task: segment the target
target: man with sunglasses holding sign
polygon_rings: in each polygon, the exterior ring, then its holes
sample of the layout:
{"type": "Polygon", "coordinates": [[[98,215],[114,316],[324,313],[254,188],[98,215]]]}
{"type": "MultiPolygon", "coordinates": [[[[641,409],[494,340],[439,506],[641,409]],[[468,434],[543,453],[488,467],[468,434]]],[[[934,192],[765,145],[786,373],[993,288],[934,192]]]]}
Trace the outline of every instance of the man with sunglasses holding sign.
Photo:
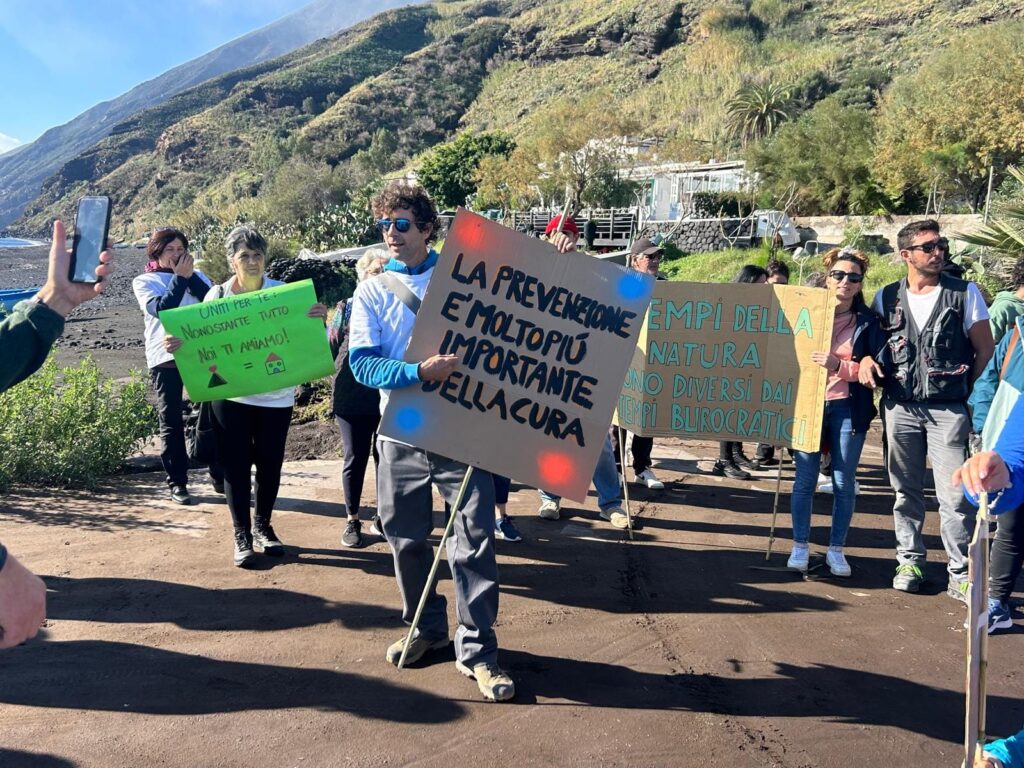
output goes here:
{"type": "Polygon", "coordinates": [[[883,287],[874,298],[872,309],[879,315],[886,342],[875,359],[865,358],[860,365],[860,383],[872,388],[883,386],[882,410],[886,441],[887,467],[896,498],[893,510],[898,564],[893,582],[894,590],[919,592],[927,553],[922,533],[925,514],[924,488],[926,460],[931,463],[939,506],[941,537],[948,556],[949,596],[966,603],[968,570],[967,549],[974,525],[974,511],[951,480],[954,471],[964,463],[971,422],[966,402],[973,384],[991,358],[994,347],[985,302],[977,286],[944,273],[946,247],[936,220],[922,220],[905,225],[896,236],[900,255],[907,265],[907,278],[883,287]]]}
{"type": "MultiPolygon", "coordinates": [[[[371,203],[390,258],[377,278],[360,283],[353,297],[349,333],[349,364],[357,382],[379,390],[382,414],[392,389],[445,381],[457,370],[457,355],[434,355],[418,363],[402,359],[414,331],[416,313],[440,254],[429,246],[436,236],[439,222],[435,206],[421,187],[393,181],[371,203]]],[[[485,698],[496,701],[510,700],[516,692],[512,679],[497,665],[497,640],[493,627],[498,611],[498,574],[494,547],[495,489],[490,473],[474,469],[447,548],[449,566],[452,572],[459,626],[455,636],[456,668],[475,681],[485,698]]],[[[433,530],[432,485],[436,486],[447,503],[454,504],[467,469],[465,464],[380,435],[376,441],[380,460],[377,481],[378,510],[383,531],[391,549],[403,604],[403,619],[411,624],[431,569],[434,552],[428,538],[433,530]]],[[[414,663],[430,651],[445,648],[449,645],[446,601],[434,585],[406,655],[406,664],[414,663]]],[[[405,636],[386,649],[386,660],[397,666],[405,649],[405,636]]]]}

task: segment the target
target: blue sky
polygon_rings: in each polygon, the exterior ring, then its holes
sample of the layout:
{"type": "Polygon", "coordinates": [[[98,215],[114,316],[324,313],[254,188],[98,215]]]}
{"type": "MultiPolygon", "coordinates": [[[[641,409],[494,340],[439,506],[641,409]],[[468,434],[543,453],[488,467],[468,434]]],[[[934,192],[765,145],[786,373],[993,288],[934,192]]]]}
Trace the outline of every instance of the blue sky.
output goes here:
{"type": "Polygon", "coordinates": [[[48,128],[64,123],[99,102],[116,97],[134,86],[304,6],[310,0],[0,0],[0,152],[35,139],[48,128]]]}

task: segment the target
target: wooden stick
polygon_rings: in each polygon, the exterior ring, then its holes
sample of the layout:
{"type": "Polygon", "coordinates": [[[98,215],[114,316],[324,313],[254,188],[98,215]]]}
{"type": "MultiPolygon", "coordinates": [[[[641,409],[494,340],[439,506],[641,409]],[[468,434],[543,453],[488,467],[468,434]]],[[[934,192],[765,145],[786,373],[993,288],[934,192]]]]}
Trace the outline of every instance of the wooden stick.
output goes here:
{"type": "Polygon", "coordinates": [[[769,538],[765,559],[769,561],[772,551],[772,549],[775,538],[775,531],[777,516],[781,487],[781,476],[783,467],[785,460],[785,447],[779,446],[780,455],[777,476],[769,538]]]}
{"type": "Polygon", "coordinates": [[[450,514],[436,553],[413,620],[408,633],[398,665],[399,670],[403,668],[411,643],[429,595],[434,586],[435,577],[446,541],[450,534],[457,514],[461,506],[473,472],[473,466],[467,466],[466,472],[450,514]]]}
{"type": "Polygon", "coordinates": [[[989,525],[988,494],[983,492],[979,497],[979,510],[974,534],[968,549],[969,564],[968,579],[968,617],[965,722],[965,766],[973,766],[976,757],[981,757],[985,741],[988,628],[989,525]]]}
{"type": "Polygon", "coordinates": [[[630,510],[628,486],[628,482],[626,476],[626,453],[625,444],[628,433],[620,427],[613,427],[618,430],[620,453],[620,460],[624,505],[627,521],[628,536],[631,541],[634,539],[632,516],[630,510]]]}
{"type": "Polygon", "coordinates": [[[564,229],[571,198],[568,194],[566,201],[559,220],[559,224],[556,233],[563,233],[564,229]]]}

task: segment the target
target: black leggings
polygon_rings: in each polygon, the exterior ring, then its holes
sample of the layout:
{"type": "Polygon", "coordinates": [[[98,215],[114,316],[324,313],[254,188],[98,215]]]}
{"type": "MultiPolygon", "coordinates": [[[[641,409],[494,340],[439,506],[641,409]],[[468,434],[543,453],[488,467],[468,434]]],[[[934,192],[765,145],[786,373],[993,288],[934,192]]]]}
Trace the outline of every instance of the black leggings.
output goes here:
{"type": "Polygon", "coordinates": [[[183,383],[177,367],[157,367],[150,369],[151,382],[158,400],[159,434],[161,441],[161,460],[167,476],[168,486],[187,486],[189,462],[186,452],[182,407],[183,397],[183,383]]]}
{"type": "MultiPolygon", "coordinates": [[[[652,467],[651,455],[654,441],[653,437],[642,437],[634,434],[630,443],[630,451],[632,458],[632,464],[635,474],[639,474],[652,467]]],[[[623,444],[626,440],[627,431],[619,427],[613,427],[611,431],[612,447],[618,472],[622,474],[621,459],[621,449],[620,440],[623,444]]]]}
{"type": "Polygon", "coordinates": [[[1024,564],[1024,521],[1019,520],[1024,506],[998,515],[998,528],[991,547],[989,588],[991,597],[1006,603],[1012,594],[1016,580],[1024,564]]]}
{"type": "Polygon", "coordinates": [[[737,450],[742,450],[742,442],[724,441],[720,443],[720,454],[719,459],[728,463],[732,463],[733,461],[734,454],[737,450]]]}
{"type": "Polygon", "coordinates": [[[354,517],[358,516],[366,469],[372,451],[375,467],[379,468],[379,456],[375,444],[374,435],[380,420],[380,413],[371,415],[336,416],[336,421],[341,435],[343,451],[342,486],[348,515],[354,517]]]}
{"type": "Polygon", "coordinates": [[[223,468],[225,493],[235,529],[249,531],[251,527],[250,517],[251,467],[256,465],[256,495],[255,518],[262,523],[269,523],[272,510],[278,494],[286,440],[293,408],[265,407],[224,400],[213,402],[214,424],[219,459],[223,468]]]}

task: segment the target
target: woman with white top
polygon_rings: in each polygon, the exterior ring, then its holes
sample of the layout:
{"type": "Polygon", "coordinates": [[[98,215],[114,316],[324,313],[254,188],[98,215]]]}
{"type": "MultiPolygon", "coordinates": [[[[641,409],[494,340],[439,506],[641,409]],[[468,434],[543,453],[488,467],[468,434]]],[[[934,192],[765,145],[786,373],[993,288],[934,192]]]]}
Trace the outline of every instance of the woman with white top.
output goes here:
{"type": "MultiPolygon", "coordinates": [[[[182,412],[183,383],[172,355],[164,347],[165,331],[158,317],[161,311],[200,302],[210,289],[211,281],[195,268],[186,235],[174,227],[162,227],[153,232],[147,246],[148,262],[144,273],[133,279],[133,290],[144,315],[146,356],[153,388],[157,396],[162,461],[166,474],[172,500],[180,504],[192,504],[187,488],[188,468],[182,412]]],[[[217,468],[210,467],[216,488],[218,484],[217,468]]]]}
{"type": "MultiPolygon", "coordinates": [[[[254,560],[254,546],[271,556],[283,556],[284,547],[271,526],[271,515],[279,488],[286,441],[294,400],[294,386],[270,392],[213,402],[214,428],[219,455],[223,470],[225,491],[234,526],[234,564],[239,567],[250,566],[254,560]],[[254,520],[250,520],[251,470],[254,464],[256,469],[254,520]]],[[[227,260],[234,274],[229,280],[211,289],[206,297],[207,301],[273,287],[284,283],[265,277],[267,242],[254,228],[242,225],[232,230],[226,240],[227,260]]],[[[327,307],[317,302],[311,306],[307,315],[327,320],[327,307]]],[[[183,340],[167,335],[164,347],[172,352],[181,347],[183,340]]]]}

